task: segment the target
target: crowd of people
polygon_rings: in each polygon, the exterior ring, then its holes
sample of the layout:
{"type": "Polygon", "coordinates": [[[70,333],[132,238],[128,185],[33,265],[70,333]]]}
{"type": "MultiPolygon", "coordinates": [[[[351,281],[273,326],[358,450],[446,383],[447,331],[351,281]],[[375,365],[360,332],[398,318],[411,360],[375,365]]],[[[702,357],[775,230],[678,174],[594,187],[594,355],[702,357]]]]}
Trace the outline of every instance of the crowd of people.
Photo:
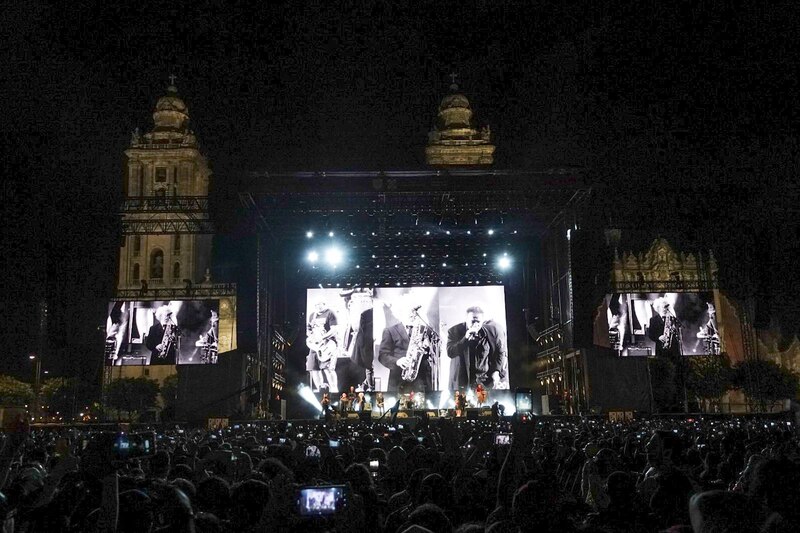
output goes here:
{"type": "Polygon", "coordinates": [[[64,531],[169,532],[329,531],[396,532],[631,532],[635,531],[754,532],[800,532],[800,450],[795,426],[787,419],[761,417],[705,419],[648,419],[613,421],[604,419],[523,417],[519,419],[397,419],[395,424],[372,422],[303,422],[241,423],[222,429],[159,428],[151,431],[115,432],[76,428],[55,428],[12,431],[3,435],[0,513],[4,532],[64,531]]]}

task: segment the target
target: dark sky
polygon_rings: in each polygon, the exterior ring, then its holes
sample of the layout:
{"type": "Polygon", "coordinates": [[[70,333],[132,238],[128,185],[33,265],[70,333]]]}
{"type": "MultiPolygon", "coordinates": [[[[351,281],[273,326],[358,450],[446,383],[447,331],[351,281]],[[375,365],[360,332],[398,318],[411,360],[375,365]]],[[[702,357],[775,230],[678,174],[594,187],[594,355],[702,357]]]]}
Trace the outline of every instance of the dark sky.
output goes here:
{"type": "Polygon", "coordinates": [[[25,355],[35,344],[35,301],[47,296],[51,310],[47,367],[93,379],[99,369],[98,348],[106,300],[113,289],[119,229],[114,213],[120,201],[123,154],[134,128],[149,129],[152,109],[172,72],[189,107],[193,126],[214,170],[214,210],[227,213],[245,171],[267,169],[398,169],[423,167],[423,148],[439,102],[454,70],[481,124],[490,124],[498,146],[497,167],[523,168],[568,165],[587,167],[591,181],[605,188],[596,209],[614,224],[676,229],[703,245],[715,245],[737,290],[759,294],[762,321],[779,320],[787,335],[797,331],[798,184],[797,9],[792,1],[747,7],[728,2],[682,2],[661,6],[631,7],[629,2],[323,2],[267,3],[254,12],[250,2],[136,2],[125,8],[110,8],[107,2],[52,3],[31,1],[7,7],[0,20],[2,81],[0,146],[3,150],[4,258],[4,340],[0,370],[28,376],[25,355]],[[664,217],[645,215],[666,202],[664,217]]]}

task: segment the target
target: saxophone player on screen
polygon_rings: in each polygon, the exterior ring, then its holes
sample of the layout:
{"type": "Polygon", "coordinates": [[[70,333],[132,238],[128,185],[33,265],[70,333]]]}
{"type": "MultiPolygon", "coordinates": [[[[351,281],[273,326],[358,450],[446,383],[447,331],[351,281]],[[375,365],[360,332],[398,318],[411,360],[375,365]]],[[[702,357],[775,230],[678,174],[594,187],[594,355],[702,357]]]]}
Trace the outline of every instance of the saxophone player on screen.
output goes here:
{"type": "Polygon", "coordinates": [[[655,357],[676,358],[681,356],[681,348],[680,332],[681,324],[672,310],[672,306],[665,298],[661,297],[656,299],[652,305],[654,312],[650,320],[647,333],[649,338],[655,343],[655,357]]]}
{"type": "Polygon", "coordinates": [[[145,342],[146,346],[151,352],[150,365],[175,365],[179,342],[180,333],[176,324],[173,319],[173,311],[166,305],[162,305],[155,310],[155,322],[149,329],[145,342]]]}
{"type": "Polygon", "coordinates": [[[396,391],[401,388],[405,391],[430,392],[434,390],[437,365],[438,345],[435,332],[424,320],[420,314],[421,306],[414,306],[409,310],[401,310],[402,304],[397,303],[392,306],[383,305],[386,322],[386,326],[383,332],[380,345],[378,359],[389,370],[388,391],[396,391]],[[403,321],[398,317],[404,317],[403,321]]]}

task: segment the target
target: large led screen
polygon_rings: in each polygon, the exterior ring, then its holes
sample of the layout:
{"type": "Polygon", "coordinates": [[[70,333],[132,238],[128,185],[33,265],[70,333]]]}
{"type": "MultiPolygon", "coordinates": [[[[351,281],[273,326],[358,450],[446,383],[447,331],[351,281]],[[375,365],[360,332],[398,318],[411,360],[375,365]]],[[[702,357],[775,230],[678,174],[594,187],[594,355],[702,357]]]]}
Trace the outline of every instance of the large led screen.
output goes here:
{"type": "Polygon", "coordinates": [[[667,356],[718,354],[721,349],[713,292],[695,293],[650,293],[608,294],[595,320],[594,335],[596,344],[610,347],[622,356],[667,356]]]}
{"type": "Polygon", "coordinates": [[[480,384],[487,389],[509,389],[508,353],[504,290],[502,286],[476,286],[472,287],[433,287],[329,289],[307,289],[305,372],[306,383],[316,391],[327,389],[331,392],[349,391],[351,387],[355,389],[408,393],[415,392],[473,390],[480,384]]]}
{"type": "MultiPolygon", "coordinates": [[[[106,326],[105,357],[106,365],[164,365],[187,364],[215,364],[219,354],[232,349],[230,334],[220,332],[220,300],[178,300],[174,301],[118,301],[110,303],[106,326]]],[[[223,330],[227,329],[227,325],[223,325],[223,330]]]]}

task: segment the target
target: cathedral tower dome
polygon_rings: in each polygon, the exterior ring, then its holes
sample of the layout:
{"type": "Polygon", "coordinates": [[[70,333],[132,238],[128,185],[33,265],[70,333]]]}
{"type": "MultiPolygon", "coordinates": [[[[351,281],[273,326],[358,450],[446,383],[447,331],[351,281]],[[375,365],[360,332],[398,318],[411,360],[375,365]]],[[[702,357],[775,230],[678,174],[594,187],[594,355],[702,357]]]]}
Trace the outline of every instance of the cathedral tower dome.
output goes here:
{"type": "Polygon", "coordinates": [[[171,84],[167,89],[167,94],[158,100],[153,116],[155,127],[154,131],[161,131],[165,130],[182,131],[186,129],[189,120],[188,109],[186,105],[178,95],[176,87],[171,84]]]}
{"type": "Polygon", "coordinates": [[[187,106],[179,95],[175,83],[175,76],[170,76],[170,83],[164,95],[158,99],[153,114],[154,127],[150,132],[140,136],[138,129],[132,134],[131,143],[131,148],[141,148],[160,147],[165,148],[177,146],[186,147],[197,147],[197,141],[195,135],[188,127],[190,119],[187,106]]]}
{"type": "Polygon", "coordinates": [[[428,146],[426,148],[426,161],[429,165],[442,167],[461,166],[484,166],[493,164],[493,155],[495,148],[491,143],[491,136],[488,125],[479,131],[473,126],[473,114],[468,98],[458,91],[458,87],[454,82],[450,88],[451,92],[443,98],[439,106],[437,117],[434,128],[429,134],[428,146]]]}

